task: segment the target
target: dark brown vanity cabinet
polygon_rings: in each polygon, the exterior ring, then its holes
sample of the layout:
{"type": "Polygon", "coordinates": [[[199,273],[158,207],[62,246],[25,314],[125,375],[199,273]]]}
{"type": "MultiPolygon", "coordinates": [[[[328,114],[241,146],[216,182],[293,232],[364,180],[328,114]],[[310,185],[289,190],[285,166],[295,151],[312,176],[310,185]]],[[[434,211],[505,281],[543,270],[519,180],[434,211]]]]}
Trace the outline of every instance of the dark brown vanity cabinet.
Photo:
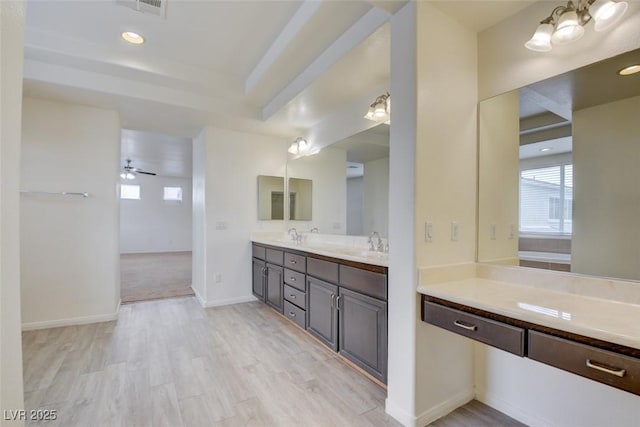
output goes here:
{"type": "Polygon", "coordinates": [[[387,368],[387,268],[357,263],[297,251],[253,244],[253,294],[281,313],[309,333],[381,382],[386,382],[387,368]]]}
{"type": "Polygon", "coordinates": [[[368,267],[378,271],[371,271],[361,268],[309,257],[307,261],[307,285],[308,291],[307,330],[327,345],[380,381],[386,383],[387,359],[387,276],[385,267],[368,267]]]}
{"type": "Polygon", "coordinates": [[[265,300],[267,304],[281,313],[283,312],[283,289],[284,285],[283,278],[283,267],[268,263],[266,265],[266,279],[265,286],[266,284],[265,300]]]}
{"type": "Polygon", "coordinates": [[[266,265],[265,261],[256,258],[252,258],[252,263],[253,270],[252,277],[252,292],[254,296],[263,301],[264,301],[265,291],[266,265]]]}
{"type": "Polygon", "coordinates": [[[338,351],[338,314],[336,306],[336,302],[338,295],[338,286],[310,276],[307,279],[308,310],[307,311],[307,330],[313,335],[335,351],[338,351]]]}

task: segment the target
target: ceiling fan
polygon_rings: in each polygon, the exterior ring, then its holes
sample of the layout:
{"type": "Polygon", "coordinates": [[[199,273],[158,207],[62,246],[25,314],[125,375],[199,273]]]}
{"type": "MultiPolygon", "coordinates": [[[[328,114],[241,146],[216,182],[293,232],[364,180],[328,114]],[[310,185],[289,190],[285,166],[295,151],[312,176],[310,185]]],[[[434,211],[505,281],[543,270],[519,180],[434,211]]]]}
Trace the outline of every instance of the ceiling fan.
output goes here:
{"type": "Polygon", "coordinates": [[[135,174],[143,174],[147,175],[156,176],[156,173],[142,170],[131,165],[132,161],[131,159],[126,159],[126,165],[123,166],[123,171],[120,175],[121,179],[130,180],[135,179],[135,174]]]}

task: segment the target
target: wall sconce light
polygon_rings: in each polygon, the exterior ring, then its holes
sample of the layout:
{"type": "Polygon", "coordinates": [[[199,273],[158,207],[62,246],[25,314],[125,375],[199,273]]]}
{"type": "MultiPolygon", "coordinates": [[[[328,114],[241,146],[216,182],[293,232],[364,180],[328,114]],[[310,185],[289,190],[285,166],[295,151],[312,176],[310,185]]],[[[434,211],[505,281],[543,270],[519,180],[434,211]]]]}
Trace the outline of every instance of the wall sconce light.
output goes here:
{"type": "Polygon", "coordinates": [[[593,18],[595,22],[594,29],[598,32],[604,31],[610,28],[619,21],[627,10],[628,5],[625,1],[601,0],[577,0],[578,6],[576,7],[573,1],[569,0],[566,6],[559,6],[554,9],[551,14],[540,23],[531,39],[525,43],[525,47],[530,50],[540,52],[547,52],[552,50],[552,44],[566,44],[580,39],[584,34],[584,26],[593,18]]]}
{"type": "Polygon", "coordinates": [[[320,148],[316,147],[311,147],[307,140],[301,137],[299,137],[292,142],[287,151],[291,154],[295,155],[304,156],[308,156],[316,154],[320,152],[320,148]]]}
{"type": "Polygon", "coordinates": [[[374,102],[370,105],[367,113],[363,118],[377,122],[383,122],[390,125],[390,93],[386,91],[386,93],[377,97],[374,102]]]}

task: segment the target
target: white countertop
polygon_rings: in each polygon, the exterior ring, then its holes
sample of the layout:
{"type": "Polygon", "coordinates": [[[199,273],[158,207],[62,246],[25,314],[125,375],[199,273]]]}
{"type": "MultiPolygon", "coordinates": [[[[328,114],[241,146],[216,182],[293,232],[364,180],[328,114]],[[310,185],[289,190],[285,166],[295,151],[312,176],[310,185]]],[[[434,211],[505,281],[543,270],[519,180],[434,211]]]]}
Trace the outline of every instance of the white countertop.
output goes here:
{"type": "Polygon", "coordinates": [[[341,259],[374,265],[388,267],[388,253],[367,250],[365,245],[361,243],[362,238],[351,238],[348,236],[334,236],[323,238],[322,235],[306,235],[307,239],[303,239],[303,243],[297,243],[289,239],[266,233],[253,233],[251,239],[255,243],[291,249],[341,259]],[[344,237],[344,244],[340,244],[341,240],[337,237],[344,237]]]}
{"type": "Polygon", "coordinates": [[[475,277],[438,283],[422,284],[417,288],[419,293],[447,300],[493,313],[560,330],[574,333],[630,347],[640,350],[640,305],[552,290],[475,277]]]}

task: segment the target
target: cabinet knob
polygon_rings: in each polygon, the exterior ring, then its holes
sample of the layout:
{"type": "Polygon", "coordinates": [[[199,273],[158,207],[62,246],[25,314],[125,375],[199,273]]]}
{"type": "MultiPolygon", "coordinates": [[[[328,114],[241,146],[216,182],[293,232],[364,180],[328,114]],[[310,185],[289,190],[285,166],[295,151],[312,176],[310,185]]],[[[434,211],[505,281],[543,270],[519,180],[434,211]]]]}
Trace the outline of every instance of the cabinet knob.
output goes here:
{"type": "Polygon", "coordinates": [[[290,317],[296,317],[296,314],[294,312],[290,311],[289,314],[290,317]]]}
{"type": "Polygon", "coordinates": [[[296,278],[292,276],[290,277],[290,281],[295,282],[296,280],[296,278]]]}
{"type": "Polygon", "coordinates": [[[292,299],[296,299],[296,296],[292,294],[291,294],[288,296],[292,299]]]}
{"type": "Polygon", "coordinates": [[[297,262],[295,259],[291,259],[290,261],[289,259],[289,263],[294,264],[294,265],[298,263],[297,262]]]}

